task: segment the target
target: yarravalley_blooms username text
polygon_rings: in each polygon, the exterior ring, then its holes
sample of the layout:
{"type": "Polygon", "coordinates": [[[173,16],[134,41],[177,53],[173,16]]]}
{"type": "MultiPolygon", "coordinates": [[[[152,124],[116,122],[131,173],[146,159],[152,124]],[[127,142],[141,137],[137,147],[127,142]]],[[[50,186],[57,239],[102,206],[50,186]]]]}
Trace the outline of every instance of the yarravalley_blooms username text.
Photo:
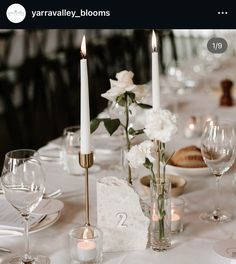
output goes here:
{"type": "Polygon", "coordinates": [[[103,17],[107,16],[107,17],[111,15],[111,12],[108,10],[96,10],[80,9],[79,11],[75,10],[60,9],[62,10],[31,10],[32,18],[39,17],[69,17],[73,18],[88,17],[103,17]]]}

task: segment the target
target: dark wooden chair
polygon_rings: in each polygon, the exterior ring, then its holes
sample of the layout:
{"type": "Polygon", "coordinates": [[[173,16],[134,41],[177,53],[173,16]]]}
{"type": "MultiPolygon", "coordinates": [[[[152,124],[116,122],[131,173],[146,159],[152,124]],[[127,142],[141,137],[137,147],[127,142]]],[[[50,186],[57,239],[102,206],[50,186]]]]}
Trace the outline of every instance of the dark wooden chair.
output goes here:
{"type": "Polygon", "coordinates": [[[11,69],[8,64],[9,58],[11,51],[12,43],[12,39],[14,35],[14,31],[10,30],[8,31],[0,31],[0,44],[1,48],[0,57],[0,102],[1,106],[0,119],[0,139],[1,137],[0,146],[0,164],[3,162],[5,153],[10,150],[18,148],[22,146],[23,142],[23,136],[21,124],[20,120],[21,116],[19,114],[17,106],[15,101],[14,90],[17,80],[17,73],[15,69],[11,69]]]}

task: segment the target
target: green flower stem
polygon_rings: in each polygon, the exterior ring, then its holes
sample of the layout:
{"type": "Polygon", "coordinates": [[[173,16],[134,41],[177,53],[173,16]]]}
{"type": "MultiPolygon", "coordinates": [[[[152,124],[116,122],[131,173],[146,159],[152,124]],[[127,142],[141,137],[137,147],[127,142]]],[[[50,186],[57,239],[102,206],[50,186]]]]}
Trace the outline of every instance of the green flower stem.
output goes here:
{"type": "Polygon", "coordinates": [[[159,240],[162,240],[165,236],[165,228],[164,224],[165,216],[165,169],[163,170],[163,174],[161,178],[160,169],[160,143],[157,139],[155,142],[156,148],[156,175],[154,172],[152,167],[151,170],[151,174],[153,179],[155,179],[153,182],[153,186],[154,190],[153,191],[155,192],[154,196],[155,200],[157,196],[157,200],[156,203],[158,206],[158,211],[159,221],[158,219],[159,225],[158,224],[159,229],[159,233],[158,231],[159,236],[159,240]]]}
{"type": "Polygon", "coordinates": [[[157,139],[155,142],[156,148],[156,182],[159,183],[161,182],[160,167],[160,143],[157,139]]]}
{"type": "Polygon", "coordinates": [[[155,187],[155,192],[157,190],[156,181],[155,173],[153,169],[153,165],[150,169],[151,173],[151,178],[153,186],[155,187]]]}
{"type": "MultiPolygon", "coordinates": [[[[125,127],[125,133],[127,146],[127,150],[129,151],[131,146],[129,138],[129,131],[128,133],[129,125],[129,97],[127,93],[125,95],[125,114],[126,118],[125,127]]],[[[131,185],[132,183],[131,169],[128,163],[128,181],[131,185]]]]}
{"type": "Polygon", "coordinates": [[[165,201],[164,197],[165,189],[165,185],[161,183],[160,189],[161,187],[161,193],[158,197],[159,203],[158,202],[159,206],[159,209],[158,207],[160,216],[159,223],[159,240],[163,239],[165,235],[164,218],[165,220],[165,210],[164,205],[165,201]]]}

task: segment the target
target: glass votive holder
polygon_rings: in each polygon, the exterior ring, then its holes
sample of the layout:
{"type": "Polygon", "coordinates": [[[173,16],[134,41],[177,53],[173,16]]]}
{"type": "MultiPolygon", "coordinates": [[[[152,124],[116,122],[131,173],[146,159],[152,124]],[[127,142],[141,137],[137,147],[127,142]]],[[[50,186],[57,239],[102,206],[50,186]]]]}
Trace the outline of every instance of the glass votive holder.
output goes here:
{"type": "Polygon", "coordinates": [[[186,138],[195,138],[200,136],[201,134],[201,129],[202,131],[201,125],[201,121],[200,117],[194,116],[190,116],[192,117],[189,117],[184,128],[184,134],[186,138]]]}
{"type": "Polygon", "coordinates": [[[102,231],[96,227],[92,226],[89,227],[90,231],[92,231],[94,237],[90,238],[86,238],[86,229],[89,228],[85,226],[81,226],[73,229],[69,232],[70,252],[71,258],[74,264],[98,264],[102,263],[102,254],[103,238],[102,231]]]}
{"type": "Polygon", "coordinates": [[[183,225],[184,211],[185,203],[183,199],[181,198],[171,198],[171,233],[173,234],[177,234],[183,231],[183,225]]]}
{"type": "MultiPolygon", "coordinates": [[[[83,175],[84,173],[84,168],[81,167],[79,163],[79,156],[78,156],[80,149],[80,127],[78,126],[68,126],[70,127],[66,127],[63,131],[62,142],[62,154],[63,164],[64,170],[68,172],[68,174],[75,176],[83,175]]],[[[101,169],[99,165],[94,163],[90,170],[91,173],[97,172],[101,169]]],[[[96,156],[94,153],[94,161],[96,160],[96,156]]]]}
{"type": "Polygon", "coordinates": [[[64,168],[69,174],[76,175],[81,175],[84,173],[84,169],[80,167],[78,156],[79,151],[80,147],[80,127],[78,126],[69,126],[64,129],[63,132],[62,148],[63,150],[63,160],[64,168]]]}

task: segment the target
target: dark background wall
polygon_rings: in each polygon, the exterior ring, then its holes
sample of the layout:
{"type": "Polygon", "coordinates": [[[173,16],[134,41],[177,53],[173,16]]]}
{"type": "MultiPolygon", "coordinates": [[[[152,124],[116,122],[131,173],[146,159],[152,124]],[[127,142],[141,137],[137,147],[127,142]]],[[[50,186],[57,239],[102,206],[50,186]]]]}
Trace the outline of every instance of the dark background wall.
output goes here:
{"type": "MultiPolygon", "coordinates": [[[[126,69],[134,71],[134,82],[139,84],[150,81],[150,59],[151,51],[150,42],[151,30],[115,30],[103,31],[89,30],[85,31],[73,30],[22,30],[18,31],[4,30],[0,32],[0,166],[7,151],[18,148],[32,148],[36,149],[47,143],[48,141],[61,135],[64,127],[70,125],[79,124],[80,80],[79,70],[80,54],[80,45],[83,33],[87,35],[87,55],[89,72],[90,92],[91,118],[93,118],[107,106],[107,101],[99,95],[109,89],[109,78],[115,78],[116,72],[126,69]]],[[[163,59],[163,40],[167,39],[170,44],[171,59],[177,60],[176,50],[173,31],[158,31],[160,50],[160,65],[163,72],[166,66],[163,59]]]]}

